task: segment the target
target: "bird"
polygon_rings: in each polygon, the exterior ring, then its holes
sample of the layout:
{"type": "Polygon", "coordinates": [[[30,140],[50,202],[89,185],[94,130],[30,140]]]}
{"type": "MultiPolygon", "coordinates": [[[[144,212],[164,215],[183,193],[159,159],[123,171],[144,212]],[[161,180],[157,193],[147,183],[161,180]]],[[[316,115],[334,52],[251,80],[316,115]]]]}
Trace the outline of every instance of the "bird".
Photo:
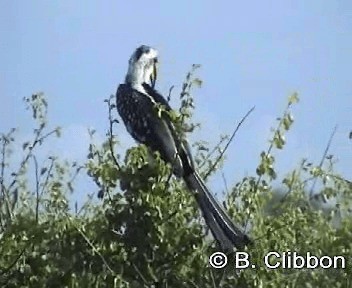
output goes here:
{"type": "Polygon", "coordinates": [[[193,195],[201,211],[206,224],[209,228],[213,236],[223,251],[232,251],[241,249],[253,242],[240,226],[235,225],[229,216],[216,200],[196,169],[190,147],[184,134],[177,131],[175,125],[168,112],[173,111],[169,103],[155,88],[157,76],[158,52],[156,49],[146,45],[141,45],[134,51],[129,60],[127,73],[125,78],[125,82],[118,86],[116,94],[116,106],[118,113],[130,135],[140,144],[145,144],[151,151],[158,152],[163,160],[171,165],[173,174],[178,178],[183,178],[187,187],[193,195]]]}

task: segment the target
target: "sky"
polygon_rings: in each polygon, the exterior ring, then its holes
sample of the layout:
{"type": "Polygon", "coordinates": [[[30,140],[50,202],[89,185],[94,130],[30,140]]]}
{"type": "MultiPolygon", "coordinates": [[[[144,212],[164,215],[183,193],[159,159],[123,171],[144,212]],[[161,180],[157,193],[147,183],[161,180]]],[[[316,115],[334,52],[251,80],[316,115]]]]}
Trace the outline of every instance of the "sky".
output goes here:
{"type": "MultiPolygon", "coordinates": [[[[84,160],[89,142],[87,128],[95,128],[99,139],[103,139],[108,126],[105,99],[115,92],[117,87],[124,79],[129,58],[135,48],[142,44],[150,45],[158,49],[160,66],[157,87],[165,95],[171,85],[176,85],[175,91],[179,91],[183,78],[193,63],[203,65],[197,74],[203,81],[203,87],[195,91],[196,119],[202,122],[202,130],[191,139],[202,139],[215,143],[221,134],[230,134],[246,112],[254,105],[255,110],[241,128],[229,149],[223,171],[228,183],[232,184],[247,175],[254,175],[261,151],[266,149],[277,117],[282,115],[289,95],[298,92],[301,101],[293,109],[295,124],[286,136],[287,144],[283,152],[275,152],[278,169],[283,175],[298,165],[303,157],[319,163],[333,128],[338,127],[329,152],[339,159],[336,169],[347,178],[351,180],[352,142],[348,136],[352,128],[352,87],[351,82],[352,52],[352,2],[347,0],[332,1],[304,0],[286,1],[185,1],[15,1],[0,1],[0,131],[4,132],[13,127],[19,127],[18,137],[23,140],[31,134],[30,114],[26,112],[22,98],[37,92],[44,92],[49,103],[49,121],[53,127],[60,125],[64,136],[42,147],[42,153],[60,155],[70,160],[84,160]]],[[[135,144],[121,124],[115,130],[122,142],[121,151],[135,144]]],[[[217,194],[223,190],[221,173],[216,173],[211,184],[217,194]]]]}

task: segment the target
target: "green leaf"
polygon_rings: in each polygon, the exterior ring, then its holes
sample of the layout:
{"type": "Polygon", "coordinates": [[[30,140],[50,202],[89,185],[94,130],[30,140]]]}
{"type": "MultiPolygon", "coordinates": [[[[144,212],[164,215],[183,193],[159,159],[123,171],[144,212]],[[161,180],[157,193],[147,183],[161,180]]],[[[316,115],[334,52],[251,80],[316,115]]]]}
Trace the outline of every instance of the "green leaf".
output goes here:
{"type": "Polygon", "coordinates": [[[298,95],[299,94],[295,93],[291,95],[288,100],[290,106],[291,105],[297,103],[298,103],[299,99],[298,95]]]}
{"type": "Polygon", "coordinates": [[[57,127],[55,130],[56,137],[61,137],[61,127],[57,127]]]}
{"type": "Polygon", "coordinates": [[[40,175],[42,175],[46,173],[47,169],[46,167],[43,167],[40,172],[40,175]]]}
{"type": "Polygon", "coordinates": [[[22,146],[22,149],[25,150],[28,146],[30,143],[28,142],[24,142],[22,146]]]}

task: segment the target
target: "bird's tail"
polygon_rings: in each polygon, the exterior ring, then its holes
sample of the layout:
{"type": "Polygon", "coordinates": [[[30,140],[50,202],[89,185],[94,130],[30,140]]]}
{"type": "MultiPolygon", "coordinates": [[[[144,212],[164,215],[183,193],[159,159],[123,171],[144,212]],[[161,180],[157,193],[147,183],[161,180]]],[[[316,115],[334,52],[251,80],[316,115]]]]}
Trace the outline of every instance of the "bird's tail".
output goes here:
{"type": "Polygon", "coordinates": [[[193,191],[197,202],[202,212],[203,216],[215,239],[225,251],[233,251],[233,248],[242,249],[247,245],[251,243],[251,241],[248,236],[244,233],[242,229],[236,226],[221,206],[217,202],[206,186],[204,182],[197,172],[194,172],[185,177],[185,181],[189,189],[193,191]]]}

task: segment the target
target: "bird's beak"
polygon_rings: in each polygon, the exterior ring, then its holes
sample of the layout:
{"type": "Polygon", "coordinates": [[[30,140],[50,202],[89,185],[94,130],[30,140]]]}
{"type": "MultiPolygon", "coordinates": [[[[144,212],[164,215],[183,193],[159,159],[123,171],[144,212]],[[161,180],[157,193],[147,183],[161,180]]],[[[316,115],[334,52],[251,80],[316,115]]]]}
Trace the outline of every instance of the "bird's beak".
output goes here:
{"type": "Polygon", "coordinates": [[[157,77],[157,65],[158,61],[156,57],[153,62],[153,70],[150,76],[151,86],[153,89],[155,86],[155,85],[157,77]]]}

